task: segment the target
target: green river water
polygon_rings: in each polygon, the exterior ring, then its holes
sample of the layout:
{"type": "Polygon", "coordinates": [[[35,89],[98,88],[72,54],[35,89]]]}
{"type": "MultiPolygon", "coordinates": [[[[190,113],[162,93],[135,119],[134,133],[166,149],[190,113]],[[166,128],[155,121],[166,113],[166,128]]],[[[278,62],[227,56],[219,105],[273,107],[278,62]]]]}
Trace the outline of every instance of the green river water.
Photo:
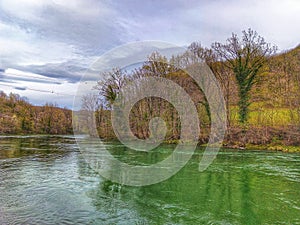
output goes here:
{"type": "MultiPolygon", "coordinates": [[[[222,149],[213,163],[205,172],[198,172],[198,166],[203,150],[199,147],[187,165],[171,178],[163,182],[149,186],[141,187],[122,186],[104,179],[89,167],[79,150],[74,139],[70,136],[53,137],[45,136],[30,136],[26,137],[0,137],[0,224],[300,224],[300,154],[262,151],[242,151],[222,149]]],[[[174,145],[162,145],[153,152],[136,152],[126,148],[119,143],[106,143],[111,153],[116,157],[127,162],[138,161],[150,164],[161,160],[172,151],[174,145]]]]}

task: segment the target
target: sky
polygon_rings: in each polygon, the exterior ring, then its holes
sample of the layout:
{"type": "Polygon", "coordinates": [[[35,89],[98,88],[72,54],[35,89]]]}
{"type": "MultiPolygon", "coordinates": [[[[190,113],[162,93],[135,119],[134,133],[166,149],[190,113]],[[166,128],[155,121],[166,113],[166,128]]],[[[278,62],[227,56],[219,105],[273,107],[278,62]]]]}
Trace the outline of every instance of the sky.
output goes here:
{"type": "Polygon", "coordinates": [[[300,42],[300,0],[294,0],[199,0],[149,0],[145,1],[135,0],[69,0],[0,0],[0,90],[8,93],[12,92],[28,98],[29,102],[36,105],[40,105],[51,102],[63,107],[72,108],[73,100],[80,80],[92,63],[105,53],[121,45],[138,41],[153,40],[167,42],[179,46],[188,46],[191,42],[196,41],[208,47],[215,41],[224,42],[233,32],[239,34],[244,30],[251,28],[255,30],[269,42],[278,46],[280,51],[296,47],[300,42]]]}

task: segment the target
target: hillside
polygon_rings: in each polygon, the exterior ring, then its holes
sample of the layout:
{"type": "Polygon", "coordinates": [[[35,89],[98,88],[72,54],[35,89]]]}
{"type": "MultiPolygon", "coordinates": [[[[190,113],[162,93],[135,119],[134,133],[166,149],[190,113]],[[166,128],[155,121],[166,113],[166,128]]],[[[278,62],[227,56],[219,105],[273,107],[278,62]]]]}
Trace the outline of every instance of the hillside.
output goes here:
{"type": "MultiPolygon", "coordinates": [[[[299,71],[300,53],[299,45],[297,48],[268,57],[261,72],[257,75],[249,96],[249,113],[247,123],[241,124],[239,120],[238,109],[239,96],[237,83],[234,74],[224,66],[225,62],[205,60],[213,71],[220,83],[222,88],[226,103],[228,116],[227,121],[228,125],[224,143],[227,147],[235,147],[239,148],[263,146],[266,149],[286,150],[286,146],[300,146],[300,75],[299,71]]],[[[164,56],[154,53],[144,65],[139,69],[130,74],[117,69],[110,72],[110,79],[98,82],[99,93],[100,99],[105,100],[99,102],[98,108],[96,112],[96,121],[98,125],[98,133],[101,138],[114,138],[114,132],[111,126],[110,115],[110,105],[118,94],[119,87],[118,84],[126,83],[129,79],[151,75],[167,78],[179,84],[191,97],[198,110],[201,129],[201,133],[199,136],[199,142],[203,144],[207,142],[210,128],[210,122],[209,109],[204,96],[191,79],[183,70],[165,65],[170,64],[180,67],[184,63],[193,61],[186,55],[178,56],[174,57],[168,61],[164,56]]],[[[167,128],[166,141],[172,142],[180,139],[180,123],[177,112],[170,104],[163,100],[155,98],[147,98],[136,103],[131,112],[130,119],[130,126],[133,133],[138,137],[143,139],[149,137],[150,134],[148,124],[151,119],[158,116],[163,118],[166,122],[167,128]]],[[[203,49],[200,45],[192,44],[194,50],[201,53],[208,50],[203,49]]],[[[87,98],[85,102],[90,102],[87,98]]]]}
{"type": "Polygon", "coordinates": [[[23,98],[15,94],[11,94],[7,96],[4,92],[0,92],[0,134],[72,134],[72,112],[67,109],[62,109],[55,106],[51,104],[47,104],[44,106],[34,106],[30,104],[23,98]]]}

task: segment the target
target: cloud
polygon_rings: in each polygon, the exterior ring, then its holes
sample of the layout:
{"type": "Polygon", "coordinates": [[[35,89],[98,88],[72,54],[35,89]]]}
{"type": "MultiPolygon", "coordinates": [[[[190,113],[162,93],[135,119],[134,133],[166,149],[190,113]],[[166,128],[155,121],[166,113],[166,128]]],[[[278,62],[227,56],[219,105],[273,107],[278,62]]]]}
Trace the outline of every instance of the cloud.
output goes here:
{"type": "Polygon", "coordinates": [[[199,41],[208,47],[212,42],[219,41],[223,41],[234,32],[240,34],[242,30],[250,28],[256,30],[270,42],[279,46],[281,50],[294,47],[299,43],[300,35],[298,31],[300,27],[299,23],[296,22],[300,20],[300,1],[296,0],[289,0],[283,1],[279,0],[253,1],[220,0],[204,1],[181,1],[148,1],[147,2],[125,1],[118,5],[118,9],[128,9],[122,10],[123,16],[123,24],[133,40],[152,40],[154,39],[166,41],[181,45],[186,45],[194,41],[199,41]]]}
{"type": "Polygon", "coordinates": [[[30,103],[37,105],[42,105],[48,102],[56,103],[60,106],[70,108],[71,110],[72,106],[73,99],[76,93],[78,83],[70,83],[63,79],[57,79],[46,77],[41,75],[17,70],[13,69],[8,69],[4,72],[0,72],[0,89],[5,92],[8,93],[12,92],[24,97],[28,98],[30,103]]]}
{"type": "Polygon", "coordinates": [[[72,60],[78,60],[84,57],[87,58],[94,55],[100,54],[120,42],[117,34],[119,31],[115,22],[108,23],[108,18],[114,18],[114,11],[107,6],[96,1],[88,0],[61,1],[59,0],[52,1],[16,0],[2,0],[0,3],[0,29],[1,35],[0,40],[2,65],[9,67],[13,63],[20,65],[41,65],[45,63],[62,63],[72,60]]]}
{"type": "MultiPolygon", "coordinates": [[[[216,41],[224,41],[234,32],[240,34],[241,31],[250,27],[266,38],[267,41],[278,45],[281,50],[298,46],[300,38],[299,26],[300,16],[300,0],[294,0],[255,0],[251,1],[245,0],[194,0],[186,1],[182,0],[148,1],[122,0],[113,1],[97,0],[74,0],[70,1],[60,0],[0,0],[0,73],[8,68],[12,68],[55,79],[64,80],[62,85],[75,87],[84,73],[99,56],[111,49],[122,44],[135,41],[154,40],[166,41],[181,46],[186,46],[195,41],[199,41],[207,46],[216,41]]],[[[20,85],[18,91],[28,94],[30,89],[21,90],[24,85],[20,85]]],[[[115,56],[115,60],[125,60],[119,52],[119,59],[115,56]]],[[[11,77],[12,82],[16,79],[11,77]]]]}
{"type": "Polygon", "coordinates": [[[28,81],[38,83],[58,84],[61,84],[61,81],[57,79],[52,78],[45,76],[43,76],[39,74],[35,74],[30,72],[26,72],[14,69],[8,68],[0,75],[2,75],[0,80],[6,80],[11,81],[9,80],[28,81]]]}

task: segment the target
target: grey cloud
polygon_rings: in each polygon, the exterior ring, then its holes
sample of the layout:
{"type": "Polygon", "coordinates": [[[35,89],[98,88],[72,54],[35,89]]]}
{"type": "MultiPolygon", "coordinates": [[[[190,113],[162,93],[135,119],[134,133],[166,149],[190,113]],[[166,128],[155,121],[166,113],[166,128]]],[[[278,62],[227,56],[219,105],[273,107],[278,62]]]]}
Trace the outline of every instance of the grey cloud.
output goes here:
{"type": "Polygon", "coordinates": [[[2,82],[8,83],[25,82],[31,82],[39,84],[61,84],[63,80],[55,79],[45,76],[41,76],[41,74],[35,74],[39,76],[33,76],[22,74],[16,74],[11,72],[9,73],[5,71],[1,73],[0,74],[1,75],[0,80],[2,82]]]}
{"type": "MultiPolygon", "coordinates": [[[[296,0],[239,1],[235,0],[167,0],[163,1],[159,0],[140,1],[132,0],[102,1],[92,0],[74,0],[70,1],[60,0],[44,1],[0,0],[0,68],[13,68],[25,71],[29,71],[49,77],[66,80],[70,83],[76,83],[90,66],[100,55],[117,46],[131,41],[158,40],[170,42],[184,47],[194,41],[198,41],[207,46],[216,41],[223,41],[234,32],[239,33],[244,29],[250,27],[256,30],[270,42],[279,45],[280,49],[291,48],[299,44],[299,18],[300,2],[296,0]]],[[[111,66],[114,60],[126,62],[127,58],[120,53],[119,57],[112,59],[107,63],[111,66]]],[[[88,74],[92,80],[94,74],[88,74]]],[[[33,95],[36,102],[38,96],[33,95]]]]}
{"type": "Polygon", "coordinates": [[[78,82],[81,78],[81,77],[87,69],[87,67],[79,66],[78,66],[72,61],[66,61],[68,62],[58,63],[51,63],[43,65],[33,65],[24,67],[22,66],[17,66],[16,69],[27,70],[25,69],[30,69],[31,72],[39,74],[44,76],[49,77],[67,80],[69,82],[73,83],[78,82]]]}
{"type": "MultiPolygon", "coordinates": [[[[78,50],[82,50],[81,54],[90,54],[102,52],[106,47],[106,49],[110,48],[116,44],[120,43],[120,27],[116,21],[116,13],[112,10],[105,10],[101,8],[91,15],[87,13],[87,14],[80,13],[80,8],[75,12],[58,4],[49,4],[40,9],[35,17],[22,18],[14,17],[13,12],[8,12],[2,9],[1,12],[1,20],[13,26],[17,26],[29,34],[33,34],[36,38],[45,39],[50,41],[52,40],[65,42],[78,48],[78,50]]],[[[98,1],[88,0],[86,3],[90,9],[96,9],[99,7],[110,7],[109,5],[99,4],[98,1]]]]}
{"type": "Polygon", "coordinates": [[[15,87],[16,90],[20,90],[23,91],[27,89],[26,87],[15,87]]]}

